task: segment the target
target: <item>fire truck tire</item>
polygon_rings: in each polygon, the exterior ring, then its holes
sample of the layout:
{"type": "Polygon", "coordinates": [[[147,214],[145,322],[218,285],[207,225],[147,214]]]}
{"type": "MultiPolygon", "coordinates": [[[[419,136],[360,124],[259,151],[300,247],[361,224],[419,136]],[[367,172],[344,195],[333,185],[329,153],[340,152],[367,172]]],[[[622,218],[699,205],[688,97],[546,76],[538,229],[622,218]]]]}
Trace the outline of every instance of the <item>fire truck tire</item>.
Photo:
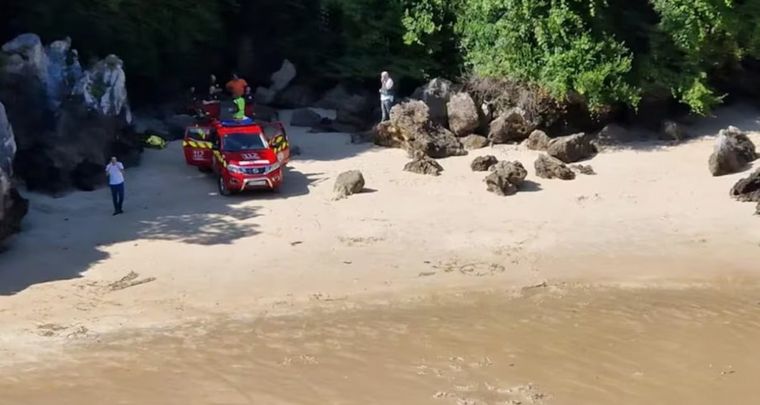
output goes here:
{"type": "Polygon", "coordinates": [[[228,189],[222,176],[219,176],[217,182],[220,195],[225,196],[229,196],[233,193],[228,189]]]}

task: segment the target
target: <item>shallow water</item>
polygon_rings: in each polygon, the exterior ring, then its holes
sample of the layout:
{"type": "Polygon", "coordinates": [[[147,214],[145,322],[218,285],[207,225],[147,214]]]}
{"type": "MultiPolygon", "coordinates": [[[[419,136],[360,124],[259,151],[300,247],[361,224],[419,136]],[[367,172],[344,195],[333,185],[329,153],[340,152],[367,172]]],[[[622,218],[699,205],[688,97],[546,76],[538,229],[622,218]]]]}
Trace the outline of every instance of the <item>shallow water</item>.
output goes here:
{"type": "Polygon", "coordinates": [[[311,313],[303,316],[196,324],[159,332],[124,335],[72,350],[58,363],[0,371],[0,404],[519,404],[760,404],[760,288],[726,285],[712,288],[660,289],[537,288],[524,291],[519,297],[493,293],[440,297],[411,305],[311,313]]]}

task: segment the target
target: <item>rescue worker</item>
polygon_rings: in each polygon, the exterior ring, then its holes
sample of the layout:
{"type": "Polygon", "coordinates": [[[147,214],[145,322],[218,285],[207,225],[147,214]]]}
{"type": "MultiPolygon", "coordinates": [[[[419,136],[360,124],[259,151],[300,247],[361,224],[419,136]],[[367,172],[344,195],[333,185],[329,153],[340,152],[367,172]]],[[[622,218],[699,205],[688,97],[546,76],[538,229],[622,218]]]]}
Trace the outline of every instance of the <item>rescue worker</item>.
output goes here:
{"type": "Polygon", "coordinates": [[[239,121],[247,119],[245,112],[245,107],[246,105],[244,97],[237,97],[232,100],[235,105],[235,111],[233,114],[233,120],[239,121]]]}
{"type": "Polygon", "coordinates": [[[379,89],[382,115],[381,120],[382,122],[386,121],[390,119],[390,111],[394,101],[394,83],[392,79],[387,71],[383,71],[381,74],[381,88],[379,89]]]}
{"type": "Polygon", "coordinates": [[[228,92],[232,95],[233,99],[244,96],[245,90],[248,86],[247,82],[245,80],[238,77],[234,72],[232,75],[232,79],[226,84],[226,88],[228,92]]]}
{"type": "Polygon", "coordinates": [[[249,113],[249,115],[254,116],[255,114],[254,110],[255,100],[250,86],[246,86],[244,97],[246,105],[246,109],[249,113]]]}
{"type": "Polygon", "coordinates": [[[247,104],[254,104],[254,97],[250,86],[246,86],[244,96],[245,100],[247,104]]]}
{"type": "Polygon", "coordinates": [[[235,111],[233,114],[233,119],[237,121],[244,120],[247,118],[245,114],[245,101],[244,96],[248,85],[245,80],[238,77],[236,73],[232,73],[232,79],[226,84],[226,88],[233,98],[233,102],[235,105],[235,111]]]}

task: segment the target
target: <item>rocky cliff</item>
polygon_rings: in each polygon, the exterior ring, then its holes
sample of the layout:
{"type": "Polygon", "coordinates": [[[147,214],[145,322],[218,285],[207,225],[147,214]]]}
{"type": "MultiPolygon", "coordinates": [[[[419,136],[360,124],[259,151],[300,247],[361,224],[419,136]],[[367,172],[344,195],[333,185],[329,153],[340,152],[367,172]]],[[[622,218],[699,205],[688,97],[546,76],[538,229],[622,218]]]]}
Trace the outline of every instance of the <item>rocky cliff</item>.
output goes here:
{"type": "Polygon", "coordinates": [[[46,192],[60,192],[74,187],[85,190],[92,190],[103,184],[102,166],[112,154],[129,164],[137,163],[141,149],[139,141],[131,136],[128,128],[132,119],[126,87],[126,77],[123,61],[112,54],[83,69],[69,38],[44,46],[36,34],[23,34],[2,46],[0,56],[0,100],[6,104],[8,117],[14,128],[17,151],[14,165],[16,177],[30,189],[46,192]]]}
{"type": "Polygon", "coordinates": [[[20,227],[21,220],[26,213],[28,208],[27,201],[21,197],[15,187],[12,179],[13,171],[13,161],[16,151],[16,147],[13,130],[8,120],[4,105],[0,102],[0,243],[10,235],[18,231],[20,227]]]}

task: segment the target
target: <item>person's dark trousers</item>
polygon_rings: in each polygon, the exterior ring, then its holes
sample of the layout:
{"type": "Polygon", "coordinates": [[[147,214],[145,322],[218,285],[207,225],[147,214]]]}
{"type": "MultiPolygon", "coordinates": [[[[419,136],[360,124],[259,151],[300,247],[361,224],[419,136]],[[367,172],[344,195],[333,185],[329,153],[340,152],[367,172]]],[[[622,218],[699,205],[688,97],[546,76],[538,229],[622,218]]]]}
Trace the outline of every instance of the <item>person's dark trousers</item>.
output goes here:
{"type": "Polygon", "coordinates": [[[381,100],[381,108],[382,114],[381,121],[386,121],[390,119],[390,111],[392,107],[393,103],[393,102],[392,98],[387,100],[381,100]]]}
{"type": "Polygon", "coordinates": [[[110,185],[112,196],[114,208],[114,213],[116,214],[122,212],[122,207],[124,199],[125,190],[124,183],[120,183],[122,184],[110,185]]]}

